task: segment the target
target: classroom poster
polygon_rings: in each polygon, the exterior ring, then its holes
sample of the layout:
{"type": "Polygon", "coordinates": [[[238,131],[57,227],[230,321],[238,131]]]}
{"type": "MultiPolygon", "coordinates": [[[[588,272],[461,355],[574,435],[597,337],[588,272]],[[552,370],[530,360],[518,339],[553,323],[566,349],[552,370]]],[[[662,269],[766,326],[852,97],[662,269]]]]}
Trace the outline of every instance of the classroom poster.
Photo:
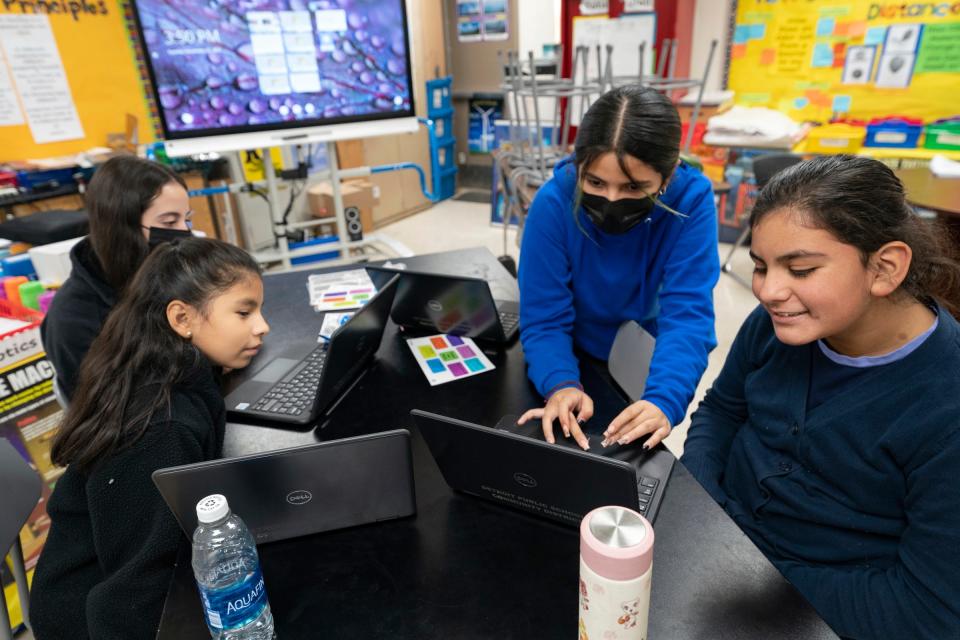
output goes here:
{"type": "Polygon", "coordinates": [[[457,0],[457,17],[458,41],[463,42],[492,41],[499,41],[506,40],[508,36],[508,0],[457,0]]]}
{"type": "Polygon", "coordinates": [[[808,0],[743,0],[739,1],[730,54],[729,87],[735,91],[738,104],[775,108],[798,120],[825,121],[835,116],[864,120],[891,115],[906,115],[929,121],[960,113],[955,97],[960,75],[960,3],[895,3],[860,0],[808,0]]]}

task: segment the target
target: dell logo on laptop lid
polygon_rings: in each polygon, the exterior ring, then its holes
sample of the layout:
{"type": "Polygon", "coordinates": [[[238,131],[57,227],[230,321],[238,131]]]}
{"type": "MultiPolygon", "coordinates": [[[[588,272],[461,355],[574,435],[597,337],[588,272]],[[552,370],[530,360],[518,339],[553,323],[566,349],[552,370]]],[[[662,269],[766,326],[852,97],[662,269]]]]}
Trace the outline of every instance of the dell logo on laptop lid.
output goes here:
{"type": "Polygon", "coordinates": [[[520,485],[528,488],[532,488],[537,486],[537,482],[535,478],[534,478],[528,474],[520,472],[515,472],[513,475],[514,480],[520,485]]]}
{"type": "Polygon", "coordinates": [[[290,505],[299,506],[309,503],[312,499],[312,493],[306,490],[295,490],[286,495],[286,500],[290,505]]]}

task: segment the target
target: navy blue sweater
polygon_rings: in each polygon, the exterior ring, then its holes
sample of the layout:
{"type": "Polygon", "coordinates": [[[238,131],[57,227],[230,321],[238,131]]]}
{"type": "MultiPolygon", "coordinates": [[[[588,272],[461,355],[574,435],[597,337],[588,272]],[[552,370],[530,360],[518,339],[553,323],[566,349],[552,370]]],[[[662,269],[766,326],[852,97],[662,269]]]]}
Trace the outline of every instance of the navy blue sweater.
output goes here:
{"type": "Polygon", "coordinates": [[[812,350],[818,345],[787,346],[777,340],[768,313],[759,306],[743,324],[719,377],[692,418],[682,462],[839,634],[851,638],[930,639],[960,638],[960,414],[960,326],[942,307],[939,326],[918,349],[901,360],[869,369],[852,387],[806,412],[812,350]]]}
{"type": "Polygon", "coordinates": [[[622,235],[609,235],[596,228],[581,208],[577,213],[586,237],[575,221],[572,210],[577,175],[570,157],[558,164],[553,177],[538,191],[524,228],[519,274],[521,336],[529,377],[543,396],[562,386],[571,386],[579,380],[578,364],[574,354],[574,344],[595,358],[606,360],[619,326],[628,319],[637,321],[658,339],[643,397],[658,406],[674,424],[681,421],[707,363],[708,354],[716,344],[712,292],[719,275],[716,210],[709,180],[691,167],[681,163],[661,200],[686,217],[677,216],[658,206],[647,221],[622,235]]]}

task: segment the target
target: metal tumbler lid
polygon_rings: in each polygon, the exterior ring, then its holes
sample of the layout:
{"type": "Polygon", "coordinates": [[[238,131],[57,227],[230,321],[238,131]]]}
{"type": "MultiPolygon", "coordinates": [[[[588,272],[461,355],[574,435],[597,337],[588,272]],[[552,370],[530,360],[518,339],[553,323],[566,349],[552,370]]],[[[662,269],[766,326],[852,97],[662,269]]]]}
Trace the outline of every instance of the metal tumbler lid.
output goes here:
{"type": "Polygon", "coordinates": [[[643,575],[650,569],[652,562],[654,539],[654,529],[642,515],[632,510],[618,506],[604,506],[593,510],[584,517],[580,529],[581,537],[580,550],[582,560],[597,574],[613,580],[630,580],[643,575]]]}
{"type": "Polygon", "coordinates": [[[594,537],[600,542],[609,546],[620,548],[629,548],[640,544],[647,535],[647,525],[643,518],[635,512],[618,506],[611,506],[598,510],[589,521],[589,528],[594,537]]]}

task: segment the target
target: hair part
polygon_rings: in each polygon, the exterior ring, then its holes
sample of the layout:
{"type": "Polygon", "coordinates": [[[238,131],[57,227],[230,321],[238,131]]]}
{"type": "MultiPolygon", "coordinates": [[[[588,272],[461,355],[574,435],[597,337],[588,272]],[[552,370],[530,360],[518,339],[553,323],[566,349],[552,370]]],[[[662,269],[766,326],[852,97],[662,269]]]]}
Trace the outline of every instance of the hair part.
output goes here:
{"type": "Polygon", "coordinates": [[[119,292],[129,283],[149,252],[148,242],[143,235],[141,225],[143,213],[166,185],[173,183],[187,189],[183,178],[164,165],[132,156],[126,155],[112,158],[97,169],[90,183],[84,200],[89,219],[91,245],[107,282],[119,292]]]}
{"type": "Polygon", "coordinates": [[[877,160],[851,155],[818,156],[793,166],[776,174],[760,192],[751,215],[751,228],[755,229],[762,220],[774,212],[786,210],[797,216],[800,224],[828,231],[840,241],[857,249],[865,266],[869,263],[869,257],[888,242],[901,241],[908,245],[913,254],[907,275],[897,291],[925,304],[940,303],[955,317],[960,318],[960,264],[953,257],[954,251],[949,242],[949,233],[937,222],[920,219],[907,203],[902,184],[891,169],[877,160]]]}
{"type": "Polygon", "coordinates": [[[247,278],[260,277],[260,267],[246,251],[229,244],[213,239],[189,238],[173,243],[164,243],[153,250],[134,277],[93,343],[80,367],[77,387],[52,448],[52,462],[61,466],[72,464],[86,470],[103,457],[113,454],[134,443],[143,436],[154,414],[165,407],[169,412],[172,387],[183,381],[190,370],[208,363],[204,355],[190,342],[181,338],[168,323],[167,308],[172,300],[181,300],[205,314],[216,297],[247,278]]]}

